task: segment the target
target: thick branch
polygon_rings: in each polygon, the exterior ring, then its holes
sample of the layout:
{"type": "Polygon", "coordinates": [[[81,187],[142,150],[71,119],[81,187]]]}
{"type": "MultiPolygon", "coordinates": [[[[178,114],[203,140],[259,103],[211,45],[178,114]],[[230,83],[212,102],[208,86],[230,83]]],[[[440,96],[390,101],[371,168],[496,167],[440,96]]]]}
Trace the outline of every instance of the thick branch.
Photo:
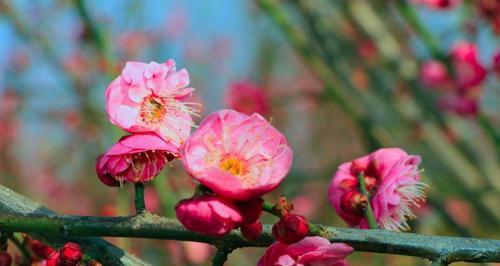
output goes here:
{"type": "MultiPolygon", "coordinates": [[[[53,247],[61,247],[68,241],[78,242],[82,247],[87,255],[105,265],[120,266],[126,265],[145,266],[149,264],[140,260],[134,256],[111,244],[99,238],[93,237],[79,238],[72,235],[64,236],[60,234],[53,235],[45,231],[42,230],[38,231],[31,231],[30,236],[42,241],[53,247]]],[[[0,216],[6,213],[11,213],[21,215],[28,215],[30,214],[46,216],[52,216],[57,214],[41,205],[30,200],[16,193],[11,190],[0,185],[0,216]]],[[[26,231],[24,230],[16,230],[19,231],[26,231]]],[[[3,231],[2,225],[0,227],[3,231]]]]}
{"type": "MultiPolygon", "coordinates": [[[[235,231],[224,237],[219,238],[206,236],[189,231],[184,228],[175,220],[147,213],[132,217],[102,217],[80,216],[61,216],[42,214],[0,214],[0,228],[7,231],[17,231],[33,233],[43,232],[47,234],[69,237],[97,236],[129,237],[203,242],[218,246],[228,246],[236,248],[243,247],[264,247],[270,245],[274,240],[270,231],[270,226],[264,226],[264,231],[261,237],[254,241],[246,241],[239,232],[235,231]]],[[[449,263],[457,261],[478,262],[500,262],[500,241],[483,239],[434,236],[405,233],[399,233],[381,229],[365,230],[329,227],[325,227],[324,236],[333,242],[343,242],[352,246],[358,251],[396,254],[426,258],[433,260],[440,258],[449,263]]]]}

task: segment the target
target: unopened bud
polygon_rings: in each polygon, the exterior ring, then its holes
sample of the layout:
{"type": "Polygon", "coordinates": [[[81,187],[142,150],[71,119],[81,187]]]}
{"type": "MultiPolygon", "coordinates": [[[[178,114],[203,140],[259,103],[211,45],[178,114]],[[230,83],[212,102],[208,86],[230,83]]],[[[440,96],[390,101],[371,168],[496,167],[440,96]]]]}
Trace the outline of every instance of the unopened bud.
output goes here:
{"type": "Polygon", "coordinates": [[[242,234],[244,238],[251,241],[255,240],[261,235],[263,228],[263,226],[261,222],[259,221],[257,221],[254,223],[246,225],[242,225],[240,228],[242,234]]]}
{"type": "Polygon", "coordinates": [[[76,265],[82,260],[83,254],[79,244],[71,242],[67,242],[61,250],[60,253],[61,262],[63,266],[74,266],[76,265]]]}
{"type": "Polygon", "coordinates": [[[307,219],[304,216],[292,214],[287,214],[281,218],[279,222],[274,225],[272,229],[273,236],[279,241],[286,244],[292,244],[297,242],[301,240],[306,237],[309,231],[309,227],[307,219]]]}

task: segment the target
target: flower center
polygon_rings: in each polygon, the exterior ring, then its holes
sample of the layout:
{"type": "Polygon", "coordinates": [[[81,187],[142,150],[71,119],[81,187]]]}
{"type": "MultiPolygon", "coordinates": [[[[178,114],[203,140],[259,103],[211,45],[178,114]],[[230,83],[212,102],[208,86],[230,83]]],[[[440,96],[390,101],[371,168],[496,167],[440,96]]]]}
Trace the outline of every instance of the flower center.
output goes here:
{"type": "Polygon", "coordinates": [[[160,122],[166,113],[167,111],[165,99],[158,97],[150,96],[145,98],[141,106],[140,113],[140,117],[142,121],[148,124],[155,124],[160,122]]]}
{"type": "Polygon", "coordinates": [[[234,157],[230,157],[221,161],[219,168],[231,174],[236,176],[240,176],[244,174],[245,170],[244,163],[240,160],[234,157]]]}

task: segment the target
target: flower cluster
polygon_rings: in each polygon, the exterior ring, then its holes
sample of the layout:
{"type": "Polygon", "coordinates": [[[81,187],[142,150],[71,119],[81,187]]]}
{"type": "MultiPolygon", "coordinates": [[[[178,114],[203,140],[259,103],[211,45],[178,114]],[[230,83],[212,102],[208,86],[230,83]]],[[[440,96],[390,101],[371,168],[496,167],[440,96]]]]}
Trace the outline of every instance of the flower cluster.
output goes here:
{"type": "Polygon", "coordinates": [[[211,191],[201,196],[197,195],[190,199],[181,201],[176,207],[177,217],[188,229],[210,235],[223,235],[236,228],[241,226],[248,236],[254,235],[261,230],[258,221],[262,207],[262,196],[274,189],[281,183],[290,168],[293,155],[286,138],[259,114],[248,115],[232,110],[222,110],[209,115],[200,125],[198,129],[187,139],[182,151],[182,161],[187,172],[202,185],[211,191]]]}
{"type": "MultiPolygon", "coordinates": [[[[189,82],[187,70],[176,71],[174,62],[170,60],[162,64],[133,62],[128,63],[120,76],[111,83],[106,92],[106,109],[110,121],[131,134],[123,137],[98,159],[96,169],[99,179],[108,186],[118,186],[126,182],[136,183],[150,181],[159,173],[168,161],[180,158],[186,171],[198,184],[192,197],[178,202],[175,208],[177,218],[186,229],[210,236],[219,237],[239,228],[243,237],[249,240],[257,240],[264,229],[260,219],[264,206],[263,196],[277,188],[286,176],[292,164],[293,152],[285,136],[258,113],[249,113],[258,110],[265,114],[267,106],[243,105],[242,113],[231,109],[221,110],[208,115],[201,123],[195,132],[189,133],[193,122],[191,116],[196,112],[186,101],[193,92],[193,88],[186,88],[189,82]]],[[[354,227],[367,228],[366,210],[372,207],[376,221],[381,227],[394,230],[408,229],[406,219],[414,217],[411,207],[424,197],[423,190],[424,184],[419,181],[419,172],[417,168],[421,159],[396,148],[386,148],[341,165],[334,176],[329,189],[330,202],[341,217],[354,227]],[[358,181],[363,180],[363,190],[358,181]]],[[[321,237],[308,237],[312,226],[304,216],[293,213],[293,205],[287,202],[285,197],[281,197],[277,204],[269,211],[281,218],[272,228],[272,233],[277,242],[268,249],[257,265],[346,265],[345,257],[354,250],[346,244],[333,244],[321,237]]],[[[457,69],[471,75],[458,77],[456,81],[461,89],[475,86],[481,80],[476,76],[482,71],[475,60],[474,51],[463,48],[453,52],[457,69]]],[[[59,253],[43,245],[32,248],[47,258],[47,265],[71,265],[80,260],[82,253],[77,244],[68,243],[59,253]]],[[[253,87],[247,84],[235,84],[231,90],[241,98],[233,97],[229,104],[239,106],[249,98],[257,103],[264,97],[253,87]]],[[[449,82],[447,77],[427,77],[432,83],[449,82]]],[[[446,74],[446,69],[438,64],[431,67],[446,74]]]]}
{"type": "Polygon", "coordinates": [[[423,63],[420,74],[422,83],[429,88],[439,90],[441,93],[438,104],[441,108],[463,116],[472,116],[478,114],[481,90],[480,86],[486,76],[487,71],[483,64],[480,62],[477,48],[473,43],[465,42],[458,42],[452,49],[449,55],[452,73],[441,61],[431,60],[423,63]]]}
{"type": "Polygon", "coordinates": [[[196,109],[192,107],[193,103],[187,102],[194,89],[187,87],[189,83],[189,75],[185,69],[177,71],[173,60],[169,59],[164,63],[152,62],[148,64],[137,62],[128,62],[119,77],[112,81],[106,90],[106,110],[109,120],[115,125],[132,134],[123,137],[104,154],[99,157],[96,166],[97,174],[103,183],[110,186],[117,186],[125,182],[131,182],[135,183],[149,181],[157,175],[168,161],[179,157],[179,149],[189,135],[194,122],[191,116],[196,114],[196,109]]]}
{"type": "Polygon", "coordinates": [[[410,208],[414,205],[418,206],[418,201],[423,200],[425,196],[423,191],[426,185],[419,181],[419,172],[417,168],[420,162],[420,156],[409,155],[399,148],[382,148],[368,155],[340,165],[329,186],[329,201],[339,215],[352,227],[368,228],[368,222],[364,215],[368,203],[372,207],[377,224],[381,227],[391,230],[407,230],[409,227],[406,220],[415,217],[410,208]],[[360,194],[359,178],[363,178],[368,195],[360,194]]]}
{"type": "MultiPolygon", "coordinates": [[[[42,265],[49,266],[74,266],[79,265],[82,260],[83,256],[83,251],[78,243],[71,242],[67,242],[60,250],[56,250],[35,239],[25,236],[25,240],[26,246],[34,254],[33,262],[40,261],[42,265]]],[[[1,265],[10,265],[8,264],[0,264],[1,265]]]]}

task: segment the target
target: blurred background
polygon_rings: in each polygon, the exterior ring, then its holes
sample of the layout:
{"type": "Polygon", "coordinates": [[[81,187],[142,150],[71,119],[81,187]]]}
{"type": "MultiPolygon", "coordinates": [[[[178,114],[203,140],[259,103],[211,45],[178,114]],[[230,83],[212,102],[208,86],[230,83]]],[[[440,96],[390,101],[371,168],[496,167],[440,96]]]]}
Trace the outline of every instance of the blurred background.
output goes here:
{"type": "MultiPolygon", "coordinates": [[[[108,123],[104,109],[104,89],[117,76],[127,61],[162,62],[169,58],[176,60],[178,69],[186,68],[189,72],[196,100],[203,104],[202,117],[221,108],[229,107],[245,112],[260,112],[287,136],[295,153],[293,169],[279,189],[265,198],[274,202],[281,193],[287,195],[295,205],[296,211],[315,222],[346,227],[327,202],[327,185],[339,164],[385,146],[396,146],[423,157],[423,180],[429,184],[428,199],[416,212],[419,218],[411,223],[413,233],[500,238],[500,105],[500,0],[441,1],[437,0],[349,1],[306,0],[130,1],[65,0],[15,1],[0,0],[0,183],[60,213],[80,215],[128,215],[133,207],[130,185],[122,189],[106,187],[99,182],[94,170],[95,159],[125,133],[108,123]]],[[[210,265],[213,249],[204,244],[132,239],[109,239],[114,243],[155,265],[210,265]]],[[[150,211],[169,217],[175,217],[173,208],[178,200],[190,196],[195,186],[177,161],[147,186],[146,202],[150,211]]],[[[429,265],[428,261],[406,257],[357,252],[348,258],[351,265],[429,265]]],[[[227,265],[255,265],[264,249],[238,249],[230,255],[227,265]]],[[[272,223],[276,218],[265,216],[264,221],[272,223]]]]}

